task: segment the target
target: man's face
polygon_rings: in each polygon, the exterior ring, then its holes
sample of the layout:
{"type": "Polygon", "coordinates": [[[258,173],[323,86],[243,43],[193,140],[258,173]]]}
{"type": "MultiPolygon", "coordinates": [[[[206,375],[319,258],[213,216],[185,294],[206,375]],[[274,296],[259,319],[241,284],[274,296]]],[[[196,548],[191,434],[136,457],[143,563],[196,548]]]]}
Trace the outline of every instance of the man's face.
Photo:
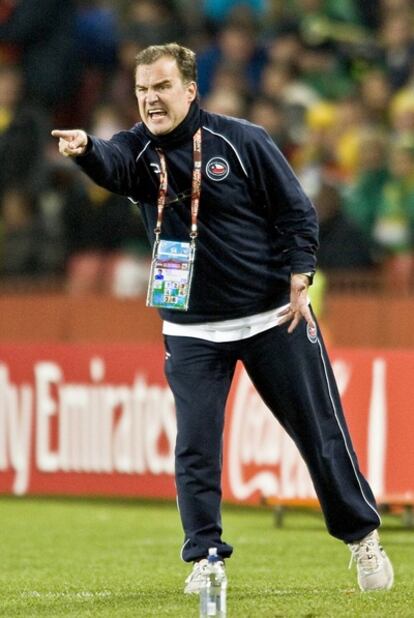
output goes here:
{"type": "Polygon", "coordinates": [[[140,115],[143,122],[153,134],[158,135],[167,134],[180,124],[187,114],[190,106],[196,95],[197,90],[195,82],[184,83],[176,62],[174,58],[165,55],[150,65],[138,65],[136,72],[136,93],[140,115]]]}

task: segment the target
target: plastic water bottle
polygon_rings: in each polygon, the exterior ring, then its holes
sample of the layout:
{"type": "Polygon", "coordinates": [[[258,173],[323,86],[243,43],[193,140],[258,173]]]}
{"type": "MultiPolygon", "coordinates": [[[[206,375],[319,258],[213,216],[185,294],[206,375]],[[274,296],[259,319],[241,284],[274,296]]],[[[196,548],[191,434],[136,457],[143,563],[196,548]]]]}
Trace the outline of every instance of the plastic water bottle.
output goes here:
{"type": "Polygon", "coordinates": [[[205,568],[204,579],[200,592],[200,618],[226,618],[226,605],[227,579],[223,563],[217,554],[217,548],[210,548],[208,554],[208,561],[205,568]]]}

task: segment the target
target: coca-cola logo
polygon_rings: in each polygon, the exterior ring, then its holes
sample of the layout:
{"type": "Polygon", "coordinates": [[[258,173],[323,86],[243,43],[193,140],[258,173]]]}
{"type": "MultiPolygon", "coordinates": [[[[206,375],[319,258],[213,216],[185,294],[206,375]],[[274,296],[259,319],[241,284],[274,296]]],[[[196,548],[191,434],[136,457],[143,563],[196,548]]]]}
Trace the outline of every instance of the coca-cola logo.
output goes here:
{"type": "Polygon", "coordinates": [[[238,376],[231,414],[231,424],[229,433],[228,456],[228,476],[231,493],[237,500],[245,500],[255,494],[267,497],[271,496],[294,497],[307,497],[315,495],[312,483],[304,463],[291,439],[272,415],[255,390],[246,372],[242,369],[238,376]]]}
{"type": "MultiPolygon", "coordinates": [[[[294,443],[277,421],[263,402],[254,388],[245,370],[243,368],[238,375],[233,398],[228,436],[228,449],[227,476],[231,495],[238,500],[247,500],[254,496],[288,498],[308,498],[315,497],[315,491],[308,471],[294,443]]],[[[386,455],[386,434],[387,412],[386,385],[386,363],[382,358],[373,359],[371,390],[368,418],[367,447],[368,458],[367,467],[367,477],[376,495],[381,495],[384,490],[384,475],[386,455]]],[[[339,359],[332,364],[340,396],[344,395],[350,385],[352,373],[351,365],[339,359]]],[[[337,418],[340,434],[344,431],[340,419],[337,418]]],[[[332,405],[332,415],[338,414],[332,405]]]]}

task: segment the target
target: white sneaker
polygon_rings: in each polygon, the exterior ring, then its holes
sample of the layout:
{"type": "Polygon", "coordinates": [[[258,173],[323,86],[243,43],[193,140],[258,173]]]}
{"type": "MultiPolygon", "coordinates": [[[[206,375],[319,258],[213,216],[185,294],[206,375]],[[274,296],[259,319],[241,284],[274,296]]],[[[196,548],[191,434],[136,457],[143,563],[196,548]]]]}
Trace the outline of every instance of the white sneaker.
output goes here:
{"type": "Polygon", "coordinates": [[[388,590],[392,587],[394,578],[392,563],[379,543],[379,536],[376,529],[358,542],[347,544],[352,554],[350,565],[351,566],[354,559],[357,565],[358,581],[359,586],[362,591],[388,590]]]}
{"type": "Polygon", "coordinates": [[[184,594],[199,594],[203,580],[204,572],[207,565],[207,559],[202,559],[199,561],[194,563],[192,571],[185,581],[184,594]]]}

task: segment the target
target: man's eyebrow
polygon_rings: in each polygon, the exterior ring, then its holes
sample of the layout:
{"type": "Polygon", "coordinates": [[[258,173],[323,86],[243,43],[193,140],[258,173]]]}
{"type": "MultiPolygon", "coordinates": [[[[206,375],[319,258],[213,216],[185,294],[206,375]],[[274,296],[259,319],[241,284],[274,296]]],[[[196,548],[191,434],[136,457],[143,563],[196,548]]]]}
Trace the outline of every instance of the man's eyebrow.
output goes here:
{"type": "MultiPolygon", "coordinates": [[[[152,84],[152,87],[156,88],[157,87],[164,85],[172,83],[170,79],[166,79],[161,81],[154,83],[156,84],[152,84]]],[[[140,84],[136,83],[135,87],[138,88],[147,88],[147,87],[140,84]]]]}

